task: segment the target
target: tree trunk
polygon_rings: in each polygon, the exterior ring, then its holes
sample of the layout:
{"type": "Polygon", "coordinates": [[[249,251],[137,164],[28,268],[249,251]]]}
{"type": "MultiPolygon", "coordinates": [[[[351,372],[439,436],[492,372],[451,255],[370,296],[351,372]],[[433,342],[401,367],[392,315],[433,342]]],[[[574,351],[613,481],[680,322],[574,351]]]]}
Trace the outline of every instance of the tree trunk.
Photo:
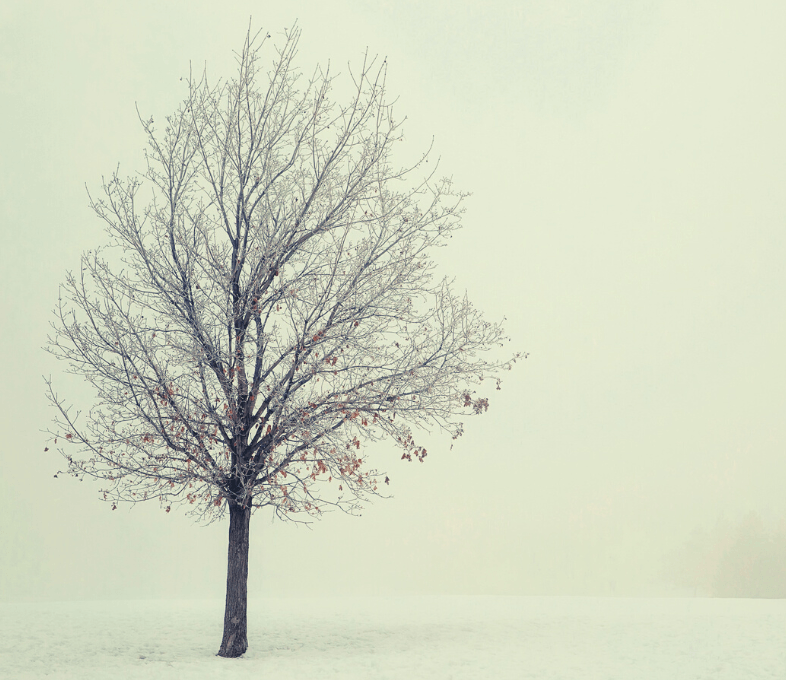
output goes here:
{"type": "Polygon", "coordinates": [[[218,655],[224,657],[238,657],[247,650],[247,591],[250,517],[251,513],[250,502],[246,508],[231,502],[229,503],[230,517],[228,556],[227,584],[223,638],[218,655]]]}

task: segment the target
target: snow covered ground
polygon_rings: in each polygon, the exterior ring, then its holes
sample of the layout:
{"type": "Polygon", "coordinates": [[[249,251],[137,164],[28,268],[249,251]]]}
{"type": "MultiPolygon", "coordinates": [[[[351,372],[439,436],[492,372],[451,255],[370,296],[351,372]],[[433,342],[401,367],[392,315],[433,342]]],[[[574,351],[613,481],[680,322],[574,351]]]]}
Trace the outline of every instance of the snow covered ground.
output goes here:
{"type": "Polygon", "coordinates": [[[301,599],[271,598],[249,602],[249,651],[241,659],[227,660],[215,656],[221,637],[222,603],[217,601],[135,601],[32,603],[0,603],[0,678],[19,680],[36,678],[93,679],[174,679],[267,678],[279,680],[379,679],[567,679],[683,680],[712,679],[745,680],[786,678],[786,600],[659,599],[551,597],[383,597],[350,599],[301,599]]]}

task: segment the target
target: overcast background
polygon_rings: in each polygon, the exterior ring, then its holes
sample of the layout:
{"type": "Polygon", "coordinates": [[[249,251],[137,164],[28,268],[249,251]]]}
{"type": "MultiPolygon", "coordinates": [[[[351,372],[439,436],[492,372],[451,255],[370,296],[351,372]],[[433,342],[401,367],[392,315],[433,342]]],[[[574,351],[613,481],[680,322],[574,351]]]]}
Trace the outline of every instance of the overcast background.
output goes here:
{"type": "Polygon", "coordinates": [[[360,519],[333,513],[310,529],[273,523],[263,511],[252,518],[250,593],[670,594],[663,564],[692,530],[756,511],[770,527],[786,515],[786,231],[786,75],[786,6],[777,1],[517,0],[513,2],[243,2],[46,2],[7,0],[0,5],[0,264],[0,366],[0,600],[224,596],[227,524],[199,527],[180,511],[165,515],[155,504],[116,510],[97,499],[97,484],[52,477],[62,464],[41,433],[54,416],[44,397],[43,373],[79,402],[87,396],[41,348],[64,273],[105,236],[87,205],[85,185],[94,188],[120,163],[121,174],[143,169],[143,137],[135,110],[163,119],[186,93],[179,78],[205,65],[213,78],[230,76],[249,21],[274,35],[297,20],[303,31],[299,63],[305,70],[325,61],[342,72],[368,50],[389,59],[389,91],[406,121],[406,154],[415,154],[435,139],[435,156],[459,188],[473,192],[462,232],[437,260],[491,320],[504,317],[515,348],[531,353],[492,395],[490,412],[467,423],[467,434],[456,443],[434,437],[426,463],[405,463],[390,446],[373,451],[376,466],[389,471],[394,498],[369,506],[360,519]]]}

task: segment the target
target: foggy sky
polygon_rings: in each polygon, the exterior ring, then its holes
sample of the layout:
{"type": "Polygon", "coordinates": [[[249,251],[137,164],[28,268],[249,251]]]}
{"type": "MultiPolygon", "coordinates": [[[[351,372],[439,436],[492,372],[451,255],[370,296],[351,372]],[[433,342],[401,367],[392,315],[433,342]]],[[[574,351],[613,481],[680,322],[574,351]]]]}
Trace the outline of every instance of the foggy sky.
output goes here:
{"type": "Polygon", "coordinates": [[[390,474],[393,499],[370,505],[360,519],[330,513],[312,529],[272,523],[264,511],[253,516],[249,594],[433,592],[523,594],[582,593],[655,594],[669,591],[659,580],[664,556],[694,528],[756,511],[769,523],[786,516],[786,362],[785,199],[786,9],[778,2],[555,0],[507,2],[227,2],[101,3],[6,2],[0,10],[0,192],[3,445],[0,449],[0,598],[221,597],[225,589],[226,524],[199,527],[180,512],[165,515],[155,504],[114,511],[97,499],[97,484],[52,477],[63,465],[57,454],[43,451],[52,412],[44,398],[43,374],[82,408],[90,405],[86,389],[42,350],[59,284],[83,251],[104,241],[101,226],[87,206],[85,185],[95,190],[120,162],[121,175],[142,170],[144,137],[136,115],[165,117],[186,94],[179,78],[206,65],[211,80],[230,76],[249,21],[275,35],[297,20],[303,31],[298,62],[307,73],[318,61],[342,72],[368,52],[388,57],[388,90],[406,124],[401,161],[434,143],[433,159],[461,190],[472,192],[461,233],[434,257],[491,321],[503,318],[514,349],[531,353],[492,395],[490,412],[469,420],[461,440],[433,436],[425,464],[401,462],[393,446],[373,448],[374,465],[390,474]]]}

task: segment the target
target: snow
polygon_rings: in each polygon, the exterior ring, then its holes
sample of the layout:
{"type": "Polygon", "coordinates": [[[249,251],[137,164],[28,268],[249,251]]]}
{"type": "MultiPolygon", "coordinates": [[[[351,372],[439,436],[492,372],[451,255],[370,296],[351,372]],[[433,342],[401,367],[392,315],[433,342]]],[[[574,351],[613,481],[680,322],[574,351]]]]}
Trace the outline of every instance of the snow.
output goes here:
{"type": "Polygon", "coordinates": [[[249,601],[249,651],[238,660],[215,657],[220,640],[223,610],[221,601],[124,601],[32,603],[0,603],[0,678],[19,680],[43,678],[91,680],[152,678],[185,680],[262,678],[291,679],[474,679],[606,679],[669,680],[786,678],[786,600],[733,600],[688,598],[466,597],[409,597],[351,598],[270,598],[249,601]]]}

